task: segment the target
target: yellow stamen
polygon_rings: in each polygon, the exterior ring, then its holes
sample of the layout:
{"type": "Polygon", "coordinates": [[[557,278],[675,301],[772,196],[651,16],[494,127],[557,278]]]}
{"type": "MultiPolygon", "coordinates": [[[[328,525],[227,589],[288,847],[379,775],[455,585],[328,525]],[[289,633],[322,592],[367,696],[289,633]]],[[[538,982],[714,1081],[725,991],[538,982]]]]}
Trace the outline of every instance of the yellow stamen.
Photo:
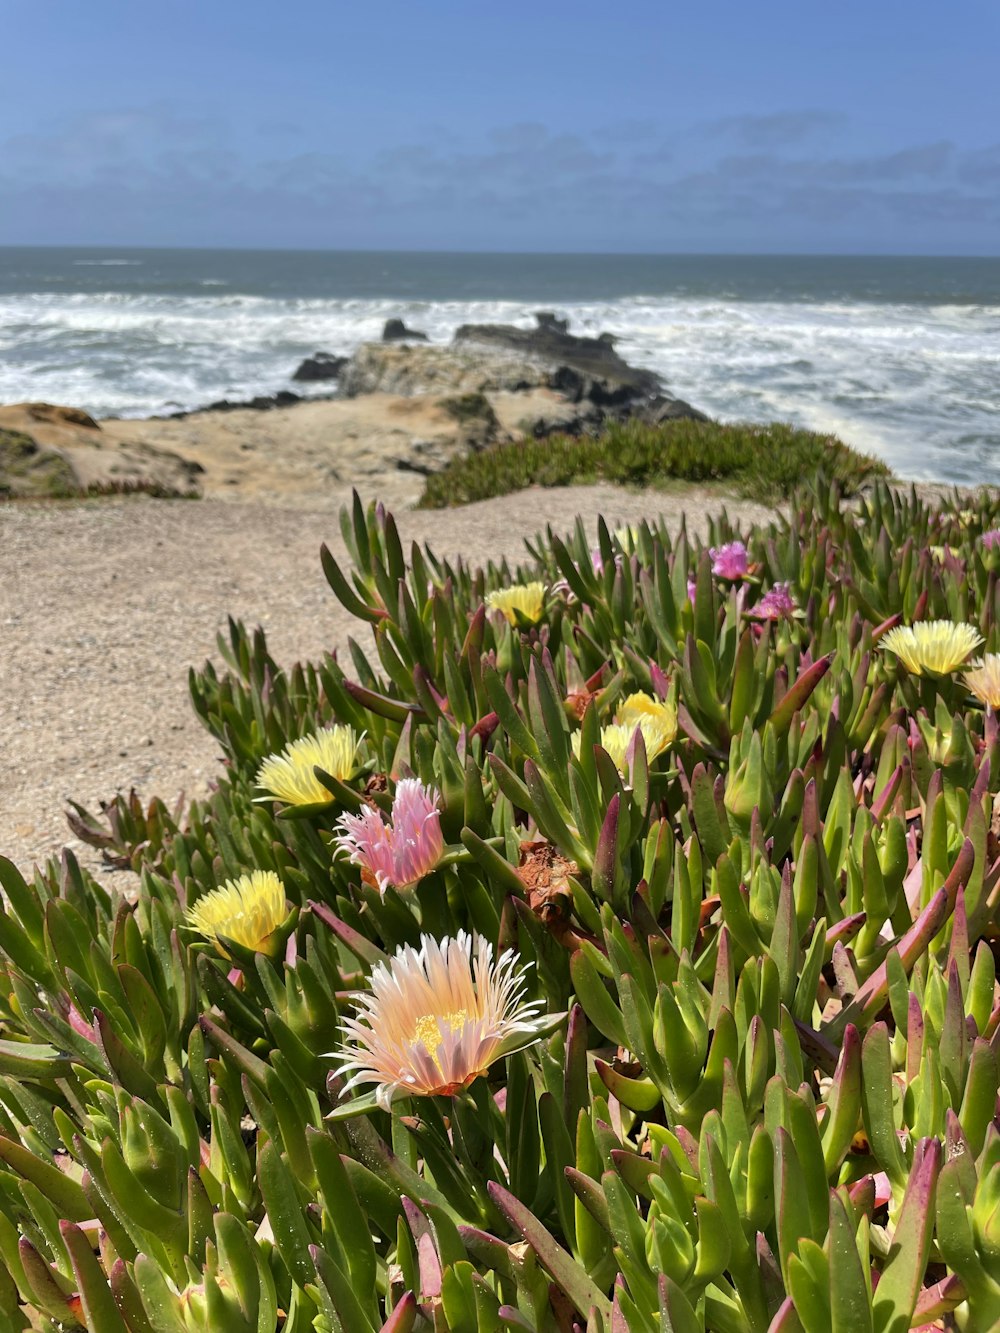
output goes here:
{"type": "Polygon", "coordinates": [[[421,1042],[432,1057],[436,1059],[437,1051],[444,1039],[443,1024],[452,1032],[461,1030],[469,1020],[468,1010],[463,1009],[447,1014],[439,1015],[427,1014],[418,1018],[415,1025],[414,1039],[421,1042]]]}

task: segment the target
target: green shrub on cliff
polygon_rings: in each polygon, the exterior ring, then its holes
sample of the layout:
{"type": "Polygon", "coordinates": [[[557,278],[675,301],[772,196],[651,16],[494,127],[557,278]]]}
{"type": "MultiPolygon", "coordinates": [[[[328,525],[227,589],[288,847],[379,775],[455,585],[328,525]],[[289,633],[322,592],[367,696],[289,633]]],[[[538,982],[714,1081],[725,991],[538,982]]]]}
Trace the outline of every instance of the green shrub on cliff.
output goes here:
{"type": "Polygon", "coordinates": [[[506,494],[528,487],[611,482],[627,486],[656,487],[676,482],[721,483],[747,497],[767,501],[783,498],[797,485],[821,472],[852,492],[874,477],[890,475],[884,463],[855,451],[836,438],[778,423],[765,426],[677,420],[654,426],[635,421],[611,425],[599,436],[559,436],[497,445],[454,461],[446,470],[429,478],[420,505],[426,508],[447,507],[506,494]]]}

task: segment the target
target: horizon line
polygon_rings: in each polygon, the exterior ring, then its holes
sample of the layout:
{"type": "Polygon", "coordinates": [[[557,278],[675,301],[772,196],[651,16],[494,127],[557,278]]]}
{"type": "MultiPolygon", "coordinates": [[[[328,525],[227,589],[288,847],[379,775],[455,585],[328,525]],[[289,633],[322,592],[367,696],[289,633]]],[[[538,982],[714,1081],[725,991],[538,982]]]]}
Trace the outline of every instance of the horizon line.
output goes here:
{"type": "Polygon", "coordinates": [[[0,250],[80,250],[162,252],[319,254],[525,258],[578,258],[667,259],[672,258],[817,259],[1000,260],[1000,251],[990,254],[958,252],[790,250],[671,250],[655,251],[633,250],[523,250],[320,246],[155,244],[54,242],[44,243],[0,242],[0,250]]]}

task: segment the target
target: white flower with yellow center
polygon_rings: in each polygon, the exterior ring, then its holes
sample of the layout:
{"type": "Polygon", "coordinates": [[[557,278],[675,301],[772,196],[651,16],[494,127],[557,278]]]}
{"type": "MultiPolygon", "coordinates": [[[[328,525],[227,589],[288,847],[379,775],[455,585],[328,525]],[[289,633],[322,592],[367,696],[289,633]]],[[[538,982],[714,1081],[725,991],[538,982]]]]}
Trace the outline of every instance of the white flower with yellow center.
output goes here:
{"type": "Polygon", "coordinates": [[[342,1059],[341,1072],[351,1073],[345,1090],[359,1084],[377,1084],[376,1101],[387,1109],[398,1096],[451,1096],[468,1086],[498,1060],[538,1040],[552,1020],[538,1015],[543,1004],[524,1000],[525,973],[510,950],[495,961],[489,941],[461,932],[440,942],[424,934],[419,950],[404,945],[389,962],[376,965],[370,976],[371,991],[354,996],[358,1014],[343,1023],[344,1045],[335,1054],[342,1059]]]}

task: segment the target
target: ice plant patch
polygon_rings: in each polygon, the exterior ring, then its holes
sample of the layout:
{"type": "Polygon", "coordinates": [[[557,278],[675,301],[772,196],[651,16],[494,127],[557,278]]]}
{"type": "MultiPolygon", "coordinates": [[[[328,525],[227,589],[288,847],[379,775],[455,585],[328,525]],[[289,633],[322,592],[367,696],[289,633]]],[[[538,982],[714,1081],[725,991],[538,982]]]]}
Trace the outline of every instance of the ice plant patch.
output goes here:
{"type": "Polygon", "coordinates": [[[920,676],[939,678],[958,670],[982,642],[982,637],[972,625],[943,620],[919,622],[911,626],[898,626],[889,631],[879,645],[886,651],[893,653],[910,673],[920,676]]]}
{"type": "Polygon", "coordinates": [[[415,779],[403,779],[397,784],[388,824],[377,809],[369,808],[358,814],[344,814],[337,821],[337,846],[355,864],[361,867],[363,879],[383,892],[390,886],[399,889],[412,887],[436,867],[443,853],[443,843],[438,806],[439,796],[434,790],[415,779]]]}
{"type": "Polygon", "coordinates": [[[494,961],[492,945],[484,939],[463,932],[440,942],[424,934],[419,949],[403,946],[388,965],[378,964],[371,973],[370,991],[355,995],[357,1015],[343,1024],[342,1072],[351,1073],[346,1087],[376,1083],[378,1103],[388,1109],[395,1096],[452,1096],[486,1073],[492,1064],[536,1041],[551,1020],[539,1016],[542,1002],[525,1000],[525,970],[510,950],[494,961]]]}
{"type": "Polygon", "coordinates": [[[518,617],[531,624],[536,624],[541,620],[544,608],[545,586],[542,582],[533,581],[526,584],[495,590],[486,594],[485,603],[489,609],[501,612],[511,625],[516,625],[518,617]]]}
{"type": "Polygon", "coordinates": [[[229,956],[222,937],[251,950],[265,951],[272,937],[287,919],[288,913],[284,886],[275,872],[256,870],[227,882],[217,889],[204,895],[188,911],[188,924],[215,944],[217,950],[224,958],[229,956]]]}
{"type": "Polygon", "coordinates": [[[529,558],[507,577],[413,547],[409,563],[391,515],[358,499],[340,523],[350,571],[324,551],[326,579],[356,625],[348,653],[277,671],[262,634],[231,623],[226,672],[191,672],[192,699],[226,761],[215,792],[183,810],[120,795],[96,816],[75,805],[72,828],[113,863],[140,871],[134,897],[107,890],[70,853],[25,879],[0,856],[0,1328],[267,1333],[393,1328],[684,1331],[1000,1329],[1000,997],[995,946],[1000,930],[1000,612],[995,562],[979,535],[1000,525],[1000,494],[981,493],[965,527],[956,506],[879,485],[846,506],[834,477],[749,536],[745,581],[709,573],[733,532],[726,517],[709,518],[706,542],[662,522],[643,526],[625,555],[602,526],[605,572],[594,575],[587,527],[529,541],[529,558]],[[339,723],[344,752],[304,757],[345,798],[339,808],[311,787],[294,809],[254,787],[264,745],[315,731],[318,717],[339,723]],[[543,623],[486,611],[482,591],[500,582],[542,591],[543,623]]]}
{"type": "Polygon", "coordinates": [[[276,798],[291,805],[329,804],[334,798],[315,775],[315,767],[342,781],[349,779],[354,771],[361,737],[349,726],[338,724],[292,742],[279,754],[271,755],[263,761],[256,775],[256,785],[270,793],[264,800],[276,798]]]}

